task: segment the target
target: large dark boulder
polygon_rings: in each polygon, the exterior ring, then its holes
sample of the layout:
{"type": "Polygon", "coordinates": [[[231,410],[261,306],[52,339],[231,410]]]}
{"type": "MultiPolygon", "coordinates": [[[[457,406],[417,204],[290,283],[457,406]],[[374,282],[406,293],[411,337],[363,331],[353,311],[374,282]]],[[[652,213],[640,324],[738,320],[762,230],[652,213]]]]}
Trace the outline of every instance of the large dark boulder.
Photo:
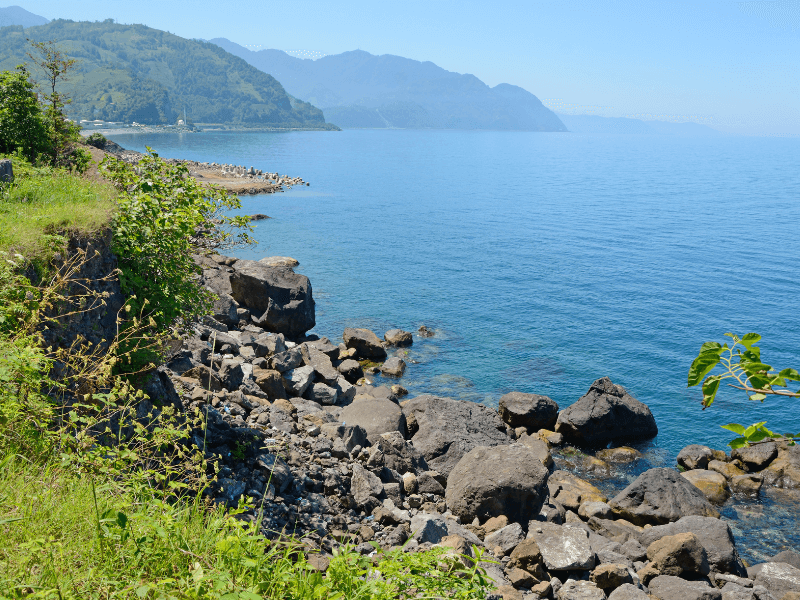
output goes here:
{"type": "Polygon", "coordinates": [[[464,522],[470,522],[477,517],[482,521],[505,514],[511,522],[528,523],[532,515],[538,514],[548,493],[546,485],[548,471],[526,446],[519,444],[490,447],[479,446],[464,455],[448,476],[445,496],[448,508],[464,522]]]}
{"type": "Polygon", "coordinates": [[[653,468],[642,474],[608,503],[617,516],[639,525],[651,524],[660,525],[676,521],[685,516],[695,515],[719,518],[719,514],[706,499],[702,492],[673,469],[665,468],[653,468]]]}
{"type": "Polygon", "coordinates": [[[230,276],[231,294],[236,301],[250,309],[255,323],[268,331],[283,334],[291,338],[300,337],[315,326],[315,308],[310,281],[306,276],[295,273],[291,268],[279,267],[270,267],[255,261],[241,260],[236,262],[233,272],[230,276]]]}
{"type": "Polygon", "coordinates": [[[498,411],[502,420],[513,428],[525,427],[530,431],[537,431],[541,429],[553,429],[557,420],[559,408],[557,403],[547,396],[517,392],[511,392],[501,397],[499,401],[498,411]]]}
{"type": "Polygon", "coordinates": [[[739,557],[732,532],[728,524],[719,519],[694,515],[681,518],[675,522],[664,525],[648,528],[640,536],[640,543],[646,547],[665,537],[685,533],[694,533],[706,551],[709,564],[714,571],[722,573],[730,573],[746,577],[746,571],[739,557]]]}
{"type": "Polygon", "coordinates": [[[345,328],[343,335],[343,340],[346,347],[355,349],[358,358],[380,361],[386,360],[387,355],[386,351],[380,340],[375,333],[368,329],[356,328],[345,328]]]}
{"type": "Polygon", "coordinates": [[[562,434],[567,442],[585,446],[605,446],[610,442],[619,440],[652,438],[657,435],[658,430],[654,417],[647,406],[633,398],[620,386],[613,384],[609,378],[605,377],[594,382],[587,393],[576,402],[559,414],[555,431],[562,434]]]}
{"type": "Polygon", "coordinates": [[[496,446],[502,444],[507,444],[511,441],[505,432],[505,426],[495,411],[485,406],[471,402],[427,395],[423,395],[402,403],[411,441],[424,457],[429,467],[447,476],[464,454],[478,446],[496,446]]]}
{"type": "Polygon", "coordinates": [[[338,419],[344,424],[351,426],[360,425],[366,432],[367,436],[371,443],[376,443],[378,438],[382,434],[396,431],[404,434],[406,427],[406,419],[399,406],[390,400],[378,398],[365,398],[356,400],[342,410],[338,419]]]}

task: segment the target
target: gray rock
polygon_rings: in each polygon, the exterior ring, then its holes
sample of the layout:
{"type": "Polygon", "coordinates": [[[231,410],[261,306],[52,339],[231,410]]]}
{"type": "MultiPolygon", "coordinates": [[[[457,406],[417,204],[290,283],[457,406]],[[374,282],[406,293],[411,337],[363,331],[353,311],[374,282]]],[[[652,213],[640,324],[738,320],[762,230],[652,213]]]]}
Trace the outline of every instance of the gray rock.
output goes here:
{"type": "Polygon", "coordinates": [[[213,304],[213,310],[212,315],[214,319],[229,326],[236,326],[239,320],[237,312],[238,305],[231,295],[223,293],[215,296],[213,304]]]}
{"type": "Polygon", "coordinates": [[[709,463],[713,458],[713,451],[708,447],[703,445],[693,444],[683,448],[679,453],[677,457],[677,464],[689,470],[696,469],[707,469],[709,463]]]}
{"type": "Polygon", "coordinates": [[[522,528],[519,523],[512,523],[488,535],[484,539],[484,545],[491,550],[498,546],[501,549],[504,555],[510,554],[518,544],[526,538],[522,528]]]}
{"type": "Polygon", "coordinates": [[[464,522],[470,522],[477,517],[482,521],[504,514],[510,521],[527,522],[531,515],[538,514],[547,495],[546,483],[548,472],[526,447],[519,445],[490,447],[480,446],[465,454],[448,476],[445,496],[448,508],[464,522]]]}
{"type": "Polygon", "coordinates": [[[792,550],[785,550],[770,558],[767,562],[778,563],[785,563],[790,565],[796,568],[800,569],[800,554],[792,550]]]}
{"type": "Polygon", "coordinates": [[[379,478],[356,462],[352,464],[351,489],[351,493],[356,502],[360,506],[367,502],[368,497],[379,497],[383,492],[383,485],[379,478]]]}
{"type": "Polygon", "coordinates": [[[789,592],[800,592],[800,570],[788,563],[770,563],[763,564],[754,581],[754,586],[764,586],[775,598],[780,599],[789,592]]]}
{"type": "MultiPolygon", "coordinates": [[[[623,554],[632,561],[645,561],[647,557],[646,548],[638,541],[634,539],[630,539],[622,544],[620,549],[623,554]]],[[[708,547],[706,548],[707,554],[710,556],[708,547]]],[[[702,538],[699,534],[698,536],[701,540],[702,544],[702,538]]],[[[711,565],[711,560],[709,557],[709,561],[711,565]]]]}
{"type": "Polygon", "coordinates": [[[719,517],[719,514],[706,499],[703,493],[673,469],[663,468],[654,468],[645,472],[609,502],[612,509],[618,516],[639,525],[650,524],[659,525],[678,520],[682,517],[692,515],[719,517]]]}
{"type": "Polygon", "coordinates": [[[356,360],[350,359],[346,359],[338,365],[337,369],[349,383],[354,384],[364,376],[363,370],[360,364],[356,360]]]}
{"type": "Polygon", "coordinates": [[[375,333],[367,329],[345,328],[343,335],[343,339],[346,347],[355,349],[358,357],[366,359],[381,361],[386,360],[386,351],[375,333]]]}
{"type": "Polygon", "coordinates": [[[241,386],[244,379],[244,374],[240,359],[239,361],[231,360],[223,360],[218,371],[218,376],[223,386],[230,391],[236,390],[241,386]]]}
{"type": "Polygon", "coordinates": [[[257,337],[252,344],[257,357],[266,357],[286,351],[285,340],[283,334],[278,334],[265,332],[257,337]]]}
{"type": "Polygon", "coordinates": [[[443,478],[438,472],[432,471],[423,471],[417,475],[417,486],[418,492],[422,494],[425,493],[434,494],[440,496],[444,496],[445,492],[446,478],[444,486],[441,481],[443,478]]]}
{"type": "Polygon", "coordinates": [[[554,462],[547,443],[538,437],[539,436],[523,434],[518,440],[519,443],[528,447],[537,457],[542,464],[548,469],[553,466],[554,462]]]}
{"type": "Polygon", "coordinates": [[[8,182],[12,181],[14,177],[13,172],[13,168],[11,159],[4,159],[0,161],[0,181],[4,182],[8,182]]]}
{"type": "MultiPolygon", "coordinates": [[[[271,267],[294,267],[299,266],[300,262],[295,259],[290,257],[273,256],[271,257],[265,257],[259,260],[258,262],[271,267]]],[[[258,215],[263,217],[265,215],[258,215]]]]}
{"type": "Polygon", "coordinates": [[[410,528],[412,533],[412,537],[420,543],[429,542],[433,544],[438,544],[444,536],[448,536],[448,529],[445,520],[439,515],[421,513],[411,518],[410,528]]]}
{"type": "Polygon", "coordinates": [[[337,397],[338,393],[336,388],[330,386],[320,382],[316,382],[306,388],[305,397],[310,400],[317,402],[323,405],[332,405],[336,404],[337,397]]]}
{"type": "Polygon", "coordinates": [[[747,466],[748,470],[752,472],[761,470],[768,466],[778,455],[778,445],[774,442],[756,444],[752,446],[734,449],[731,453],[731,458],[740,460],[747,466]]]}
{"type": "Polygon", "coordinates": [[[688,581],[675,576],[661,575],[653,579],[648,587],[650,592],[651,597],[655,600],[722,600],[722,595],[720,590],[712,587],[707,583],[699,581],[688,581]]]}
{"type": "Polygon", "coordinates": [[[544,565],[548,571],[581,570],[591,570],[595,565],[595,556],[590,546],[587,532],[580,528],[569,525],[560,526],[550,523],[532,523],[527,536],[535,540],[541,552],[544,565]]]}
{"type": "Polygon", "coordinates": [[[588,520],[592,517],[596,517],[602,519],[609,519],[613,518],[612,512],[610,506],[604,502],[593,502],[591,501],[582,503],[579,508],[578,513],[581,517],[588,520]]]}
{"type": "Polygon", "coordinates": [[[381,365],[380,370],[383,375],[395,377],[402,377],[406,368],[406,363],[400,357],[392,357],[388,359],[381,365]]]}
{"type": "Polygon", "coordinates": [[[261,317],[252,319],[257,325],[269,331],[285,334],[291,338],[300,337],[315,326],[315,308],[310,281],[306,276],[297,274],[290,268],[270,267],[255,261],[239,260],[234,264],[234,272],[230,275],[231,294],[235,300],[256,314],[261,313],[261,317]]]}
{"type": "Polygon", "coordinates": [[[348,425],[360,425],[366,432],[369,440],[377,442],[377,437],[384,433],[396,431],[403,433],[407,427],[405,417],[399,406],[390,400],[382,399],[367,399],[361,400],[357,399],[340,412],[340,420],[348,425]]]}
{"type": "Polygon", "coordinates": [[[270,407],[269,417],[269,421],[272,426],[280,431],[290,434],[297,432],[297,425],[291,414],[282,407],[276,403],[270,407]]]}
{"type": "Polygon", "coordinates": [[[738,554],[732,532],[728,524],[720,519],[700,516],[686,516],[672,523],[646,529],[641,535],[639,540],[643,546],[647,546],[664,537],[684,533],[695,533],[707,554],[709,564],[714,571],[722,573],[732,573],[743,577],[746,572],[738,554]]]}
{"type": "Polygon", "coordinates": [[[556,432],[561,433],[567,442],[587,446],[605,446],[610,442],[619,440],[652,438],[659,432],[654,418],[647,406],[631,397],[622,387],[614,384],[605,377],[593,382],[587,394],[559,414],[556,426],[556,432]]]}
{"type": "Polygon", "coordinates": [[[533,432],[543,429],[553,430],[558,416],[559,405],[547,396],[517,392],[512,392],[500,397],[498,411],[502,420],[513,428],[524,427],[533,432]]]}
{"type": "Polygon", "coordinates": [[[413,338],[411,333],[398,329],[393,329],[386,332],[384,336],[385,341],[391,345],[401,347],[411,346],[413,343],[413,338]]]}
{"type": "Polygon", "coordinates": [[[606,594],[596,584],[590,581],[580,580],[579,581],[568,579],[560,588],[555,595],[556,600],[606,600],[606,594]]]}
{"type": "Polygon", "coordinates": [[[283,372],[299,367],[303,364],[303,359],[301,350],[299,348],[295,347],[276,354],[271,357],[268,363],[272,369],[283,372]]]}
{"type": "Polygon", "coordinates": [[[314,379],[314,371],[313,367],[307,366],[302,366],[287,371],[282,374],[282,380],[284,387],[289,394],[293,396],[302,396],[305,391],[312,383],[314,379]]]}
{"type": "Polygon", "coordinates": [[[608,600],[649,600],[648,595],[643,591],[634,585],[629,583],[626,583],[617,588],[608,596],[608,600]]]}
{"type": "Polygon", "coordinates": [[[409,429],[409,435],[415,446],[424,456],[429,467],[447,476],[464,454],[478,446],[493,446],[510,443],[510,439],[505,432],[505,427],[497,413],[488,407],[471,402],[427,395],[423,395],[404,402],[403,409],[409,429]]]}
{"type": "Polygon", "coordinates": [[[334,367],[329,356],[316,348],[307,344],[303,344],[299,346],[305,364],[314,368],[316,375],[315,380],[323,381],[329,385],[334,385],[342,374],[334,367]]]}
{"type": "MultiPolygon", "coordinates": [[[[375,438],[375,447],[381,451],[383,455],[383,465],[388,468],[401,473],[417,473],[428,469],[424,459],[416,448],[404,438],[400,432],[396,431],[391,432],[383,433],[375,438]]],[[[440,485],[441,495],[443,495],[443,490],[440,485]]]]}

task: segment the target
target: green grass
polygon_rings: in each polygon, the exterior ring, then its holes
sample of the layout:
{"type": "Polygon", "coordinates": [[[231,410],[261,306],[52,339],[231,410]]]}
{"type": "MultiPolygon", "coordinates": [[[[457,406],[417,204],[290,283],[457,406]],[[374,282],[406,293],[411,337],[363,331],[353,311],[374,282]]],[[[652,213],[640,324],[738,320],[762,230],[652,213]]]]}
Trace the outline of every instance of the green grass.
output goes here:
{"type": "Polygon", "coordinates": [[[48,258],[50,254],[59,250],[65,239],[62,234],[69,231],[81,234],[90,234],[107,226],[114,209],[114,190],[110,185],[91,181],[60,170],[33,167],[17,157],[11,157],[15,174],[14,184],[4,186],[0,195],[0,251],[20,254],[32,262],[48,258]]]}

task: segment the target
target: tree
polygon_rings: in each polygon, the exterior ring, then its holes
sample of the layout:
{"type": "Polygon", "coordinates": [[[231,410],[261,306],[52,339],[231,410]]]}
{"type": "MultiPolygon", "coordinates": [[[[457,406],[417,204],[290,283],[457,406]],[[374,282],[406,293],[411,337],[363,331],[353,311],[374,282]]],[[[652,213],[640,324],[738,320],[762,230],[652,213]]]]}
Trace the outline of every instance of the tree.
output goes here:
{"type": "MultiPolygon", "coordinates": [[[[703,410],[713,404],[722,381],[733,380],[727,385],[745,392],[750,400],[763,402],[767,396],[778,396],[790,398],[800,398],[800,390],[794,392],[788,389],[788,382],[800,382],[800,372],[793,368],[786,368],[777,372],[769,365],[762,361],[760,349],[756,344],[761,338],[760,334],[750,333],[740,337],[730,333],[725,333],[733,340],[731,346],[714,342],[707,342],[703,344],[688,373],[688,388],[702,384],[703,402],[703,410]],[[723,368],[721,373],[710,375],[717,366],[723,368]]],[[[786,433],[782,435],[771,431],[765,427],[766,420],[746,427],[734,422],[722,427],[741,436],[729,443],[732,449],[774,438],[786,438],[793,444],[795,438],[800,438],[800,434],[786,433]]]]}
{"type": "Polygon", "coordinates": [[[34,51],[27,53],[28,57],[45,72],[49,93],[44,94],[44,99],[47,105],[45,116],[50,128],[50,161],[53,166],[66,166],[82,172],[87,168],[90,155],[84,150],[77,147],[80,127],[66,119],[64,110],[71,100],[58,90],[58,84],[67,80],[67,73],[76,65],[76,61],[57,48],[54,41],[38,42],[28,39],[34,51]]]}
{"type": "Polygon", "coordinates": [[[48,132],[41,108],[34,92],[34,86],[25,67],[20,65],[15,71],[0,71],[0,153],[8,154],[20,150],[27,159],[33,162],[42,154],[48,153],[50,147],[48,132]]]}

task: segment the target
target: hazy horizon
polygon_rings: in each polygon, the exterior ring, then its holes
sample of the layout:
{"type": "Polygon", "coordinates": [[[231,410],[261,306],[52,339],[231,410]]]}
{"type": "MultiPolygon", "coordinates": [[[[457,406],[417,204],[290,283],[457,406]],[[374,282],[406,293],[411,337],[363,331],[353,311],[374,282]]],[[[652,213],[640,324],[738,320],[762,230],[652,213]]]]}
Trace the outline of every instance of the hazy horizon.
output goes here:
{"type": "Polygon", "coordinates": [[[97,20],[112,18],[121,23],[140,23],[188,38],[225,38],[251,49],[270,48],[320,54],[336,54],[357,48],[377,55],[391,54],[433,63],[450,71],[473,74],[489,85],[508,83],[524,87],[557,113],[703,123],[724,132],[752,135],[800,135],[800,57],[797,52],[800,35],[800,0],[746,1],[714,0],[700,4],[681,1],[647,4],[574,1],[506,2],[488,9],[478,2],[412,2],[397,6],[379,6],[359,0],[335,5],[319,2],[263,7],[250,0],[213,4],[204,0],[194,3],[190,11],[176,2],[144,0],[138,4],[89,0],[68,7],[54,0],[17,1],[27,11],[52,19],[97,20]]]}

